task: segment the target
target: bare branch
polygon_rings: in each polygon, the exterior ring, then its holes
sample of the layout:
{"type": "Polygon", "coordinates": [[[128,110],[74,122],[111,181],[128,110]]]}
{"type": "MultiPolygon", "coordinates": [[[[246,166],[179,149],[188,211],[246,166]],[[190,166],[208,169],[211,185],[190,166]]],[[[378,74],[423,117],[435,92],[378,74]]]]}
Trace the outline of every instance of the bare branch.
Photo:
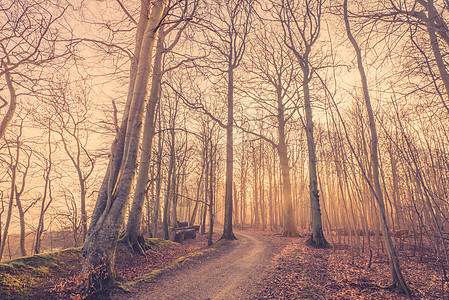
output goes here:
{"type": "Polygon", "coordinates": [[[117,2],[124,12],[128,17],[131,21],[133,23],[136,25],[137,25],[137,22],[128,11],[125,7],[120,0],[116,0],[117,2]]]}
{"type": "Polygon", "coordinates": [[[169,82],[163,82],[166,84],[174,91],[177,96],[179,96],[188,107],[197,110],[199,110],[208,116],[213,120],[219,124],[219,126],[225,129],[228,127],[221,121],[213,115],[206,109],[202,103],[193,103],[191,102],[174,88],[169,82]]]}

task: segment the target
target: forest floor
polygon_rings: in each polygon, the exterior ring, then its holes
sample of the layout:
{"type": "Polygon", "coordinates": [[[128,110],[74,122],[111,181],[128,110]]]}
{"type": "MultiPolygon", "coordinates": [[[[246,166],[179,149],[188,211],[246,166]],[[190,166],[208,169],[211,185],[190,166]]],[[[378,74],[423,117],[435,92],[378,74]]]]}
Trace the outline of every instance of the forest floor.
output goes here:
{"type": "Polygon", "coordinates": [[[187,261],[140,285],[129,293],[117,293],[111,298],[116,299],[236,299],[249,298],[256,294],[264,277],[268,275],[267,271],[273,258],[291,239],[278,240],[273,238],[267,239],[258,234],[247,231],[234,231],[239,240],[231,242],[224,242],[216,248],[201,255],[193,257],[187,261]]]}
{"type": "MultiPolygon", "coordinates": [[[[391,284],[387,256],[380,251],[373,251],[370,268],[367,267],[371,256],[367,253],[356,255],[355,250],[344,245],[323,249],[319,249],[306,245],[307,236],[296,238],[281,237],[280,233],[268,230],[247,229],[234,231],[239,240],[221,245],[213,250],[191,258],[136,286],[129,293],[117,292],[113,294],[112,299],[408,299],[404,296],[384,288],[391,284]]],[[[441,283],[441,269],[431,257],[411,255],[410,244],[400,254],[404,276],[413,294],[414,299],[449,299],[448,286],[441,283]]],[[[201,237],[195,243],[200,242],[201,237]]]]}
{"type": "MultiPolygon", "coordinates": [[[[306,245],[307,236],[296,238],[286,238],[281,236],[279,231],[262,230],[249,228],[244,230],[234,230],[238,240],[231,242],[217,242],[221,234],[214,234],[212,247],[207,247],[207,235],[198,235],[196,239],[185,240],[182,244],[167,242],[155,239],[154,244],[143,256],[131,251],[124,245],[119,245],[116,262],[118,274],[121,278],[120,288],[113,290],[110,296],[113,299],[406,299],[406,297],[383,288],[389,285],[390,281],[387,256],[374,248],[369,269],[370,254],[361,252],[358,256],[355,250],[344,245],[323,249],[319,249],[306,245]]],[[[0,264],[0,299],[79,299],[76,288],[80,281],[81,256],[77,247],[68,250],[16,259],[0,264]]],[[[442,284],[441,270],[430,251],[415,252],[410,244],[405,243],[399,254],[404,275],[413,293],[414,299],[449,299],[448,284],[442,284]]]]}

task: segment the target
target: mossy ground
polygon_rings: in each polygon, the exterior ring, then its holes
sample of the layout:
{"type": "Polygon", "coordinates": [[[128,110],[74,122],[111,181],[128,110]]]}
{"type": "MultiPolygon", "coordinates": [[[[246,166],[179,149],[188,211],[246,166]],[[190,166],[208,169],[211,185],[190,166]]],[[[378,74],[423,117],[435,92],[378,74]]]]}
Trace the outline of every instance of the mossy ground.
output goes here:
{"type": "Polygon", "coordinates": [[[74,267],[73,263],[78,264],[81,258],[80,248],[73,248],[60,251],[23,257],[10,260],[0,263],[0,299],[18,299],[39,298],[42,291],[46,288],[52,285],[53,277],[61,278],[70,275],[74,267]]]}
{"type": "MultiPolygon", "coordinates": [[[[81,266],[82,259],[81,248],[71,248],[60,251],[40,254],[13,259],[0,263],[0,299],[35,299],[64,298],[67,294],[67,285],[71,285],[73,290],[76,284],[76,280],[81,278],[81,266]]],[[[145,240],[149,247],[155,249],[163,249],[170,246],[175,246],[178,244],[172,242],[154,238],[145,240]]],[[[126,249],[121,250],[126,252],[126,249]]]]}
{"type": "MultiPolygon", "coordinates": [[[[81,248],[71,248],[60,251],[29,256],[14,259],[0,263],[0,299],[78,299],[78,286],[84,278],[81,271],[82,267],[82,259],[81,248]]],[[[117,270],[119,274],[129,273],[120,282],[116,282],[118,287],[124,290],[128,290],[138,283],[152,278],[162,271],[175,266],[182,262],[204,253],[213,249],[186,249],[178,243],[157,238],[146,238],[145,243],[149,250],[143,255],[137,254],[125,245],[118,245],[116,255],[117,270]]]]}

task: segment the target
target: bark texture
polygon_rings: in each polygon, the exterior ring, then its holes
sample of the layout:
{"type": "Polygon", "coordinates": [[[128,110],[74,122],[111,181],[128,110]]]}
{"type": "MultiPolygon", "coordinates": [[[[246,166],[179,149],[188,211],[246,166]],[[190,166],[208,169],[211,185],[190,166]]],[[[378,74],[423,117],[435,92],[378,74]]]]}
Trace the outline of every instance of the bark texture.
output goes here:
{"type": "MultiPolygon", "coordinates": [[[[9,72],[5,72],[5,77],[10,96],[10,101],[8,109],[2,120],[0,124],[0,138],[3,138],[10,123],[14,115],[17,105],[17,96],[15,90],[13,86],[12,79],[9,72]]],[[[6,102],[2,99],[0,99],[4,101],[6,106],[6,102]]],[[[2,105],[0,108],[3,107],[2,105]]]]}
{"type": "Polygon", "coordinates": [[[233,141],[233,133],[234,89],[234,68],[231,61],[232,57],[231,55],[230,58],[228,76],[228,96],[227,100],[228,108],[227,122],[226,133],[226,173],[225,196],[225,205],[224,228],[222,239],[232,240],[236,239],[232,229],[233,199],[233,154],[234,150],[233,141]]]}
{"type": "Polygon", "coordinates": [[[284,224],[283,236],[298,236],[297,226],[293,208],[291,184],[290,170],[289,163],[286,140],[285,137],[285,127],[286,123],[283,99],[281,85],[276,86],[277,92],[278,130],[279,140],[277,148],[280,164],[284,204],[284,219],[283,226],[284,224]]]}
{"type": "MultiPolygon", "coordinates": [[[[163,0],[149,1],[142,1],[141,10],[141,15],[138,26],[136,43],[141,45],[137,51],[138,57],[136,67],[135,78],[131,70],[129,93],[133,84],[132,95],[128,95],[129,103],[129,112],[125,112],[124,119],[127,119],[127,125],[122,124],[121,129],[126,125],[126,134],[124,134],[124,148],[122,140],[116,140],[112,150],[112,158],[102,187],[106,190],[106,202],[104,195],[105,191],[101,191],[95,208],[100,210],[94,212],[95,219],[91,225],[82,251],[85,260],[84,271],[88,273],[88,278],[85,287],[87,297],[94,297],[103,292],[110,282],[115,279],[114,266],[115,250],[120,229],[123,223],[124,216],[130,192],[137,168],[137,160],[143,113],[143,109],[147,95],[147,89],[150,77],[152,54],[156,37],[167,1],[163,0]],[[120,149],[123,149],[123,154],[120,158],[120,149]],[[120,160],[121,164],[116,163],[120,160]]],[[[119,136],[123,136],[123,132],[119,132],[119,136]]]]}
{"type": "Polygon", "coordinates": [[[145,197],[148,181],[149,168],[152,154],[152,145],[155,129],[155,115],[156,107],[159,101],[160,90],[162,75],[162,63],[164,36],[163,26],[161,26],[160,33],[158,39],[154,61],[153,71],[151,83],[151,88],[148,99],[145,115],[140,160],[134,195],[134,197],[128,219],[125,235],[125,240],[137,251],[143,253],[142,245],[139,241],[139,236],[141,236],[141,226],[142,214],[145,197]]]}
{"type": "Polygon", "coordinates": [[[328,243],[325,238],[323,233],[321,213],[319,201],[319,197],[316,162],[317,162],[315,144],[313,133],[313,120],[310,96],[309,83],[309,67],[304,65],[303,70],[304,77],[303,82],[304,102],[305,108],[307,141],[309,164],[309,192],[311,212],[312,232],[308,242],[315,247],[327,247],[328,243]]]}
{"type": "Polygon", "coordinates": [[[381,230],[384,238],[388,256],[389,258],[390,271],[393,279],[393,288],[396,288],[411,298],[411,293],[402,275],[399,262],[391,237],[387,223],[384,200],[379,178],[378,138],[374,115],[371,103],[366,75],[363,64],[361,50],[351,31],[348,17],[347,0],[344,0],[344,16],[347,35],[356,53],[358,69],[360,74],[366,108],[368,115],[371,138],[370,152],[372,168],[372,175],[374,183],[374,190],[370,184],[370,186],[378,205],[381,230]]]}

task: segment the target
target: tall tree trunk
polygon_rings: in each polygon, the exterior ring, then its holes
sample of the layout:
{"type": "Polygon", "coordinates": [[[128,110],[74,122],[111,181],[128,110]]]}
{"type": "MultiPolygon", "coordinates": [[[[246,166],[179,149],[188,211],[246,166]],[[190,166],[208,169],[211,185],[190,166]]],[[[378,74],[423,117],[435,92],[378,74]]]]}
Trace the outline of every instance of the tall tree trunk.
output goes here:
{"type": "Polygon", "coordinates": [[[3,230],[3,234],[1,242],[0,251],[0,261],[2,260],[7,240],[12,214],[13,204],[15,193],[16,176],[17,170],[18,161],[19,157],[17,152],[16,161],[11,167],[11,183],[7,214],[3,230]]]}
{"type": "Polygon", "coordinates": [[[274,221],[275,227],[276,229],[279,224],[279,212],[280,214],[279,202],[278,183],[276,175],[277,172],[275,171],[277,170],[276,165],[276,153],[273,153],[273,177],[274,197],[274,221]]]}
{"type": "MultiPolygon", "coordinates": [[[[428,14],[427,21],[427,29],[430,40],[430,43],[440,75],[442,81],[444,85],[446,93],[446,97],[449,98],[449,75],[447,72],[443,57],[441,52],[436,33],[435,28],[437,28],[435,21],[437,18],[437,13],[435,8],[433,4],[433,0],[427,0],[427,6],[424,1],[418,3],[422,3],[428,14]]],[[[441,99],[444,106],[449,114],[449,106],[445,100],[441,99]]]]}
{"type": "Polygon", "coordinates": [[[91,217],[91,221],[89,227],[88,234],[94,230],[91,230],[101,218],[105,211],[107,206],[109,207],[112,196],[112,191],[116,184],[116,183],[124,157],[125,139],[128,126],[129,112],[133,98],[133,94],[134,90],[143,38],[147,27],[149,12],[149,0],[144,0],[147,2],[142,1],[139,21],[137,25],[136,38],[136,44],[134,53],[130,68],[130,78],[127,98],[120,126],[117,131],[111,147],[111,153],[106,172],[99,190],[96,203],[91,217]]]}
{"type": "Polygon", "coordinates": [[[393,148],[391,141],[389,147],[390,163],[391,167],[392,185],[392,195],[394,211],[395,219],[393,223],[393,231],[396,230],[400,230],[401,228],[402,219],[399,195],[400,197],[399,190],[400,192],[399,185],[398,172],[396,154],[393,149],[393,148]]]}
{"type": "MultiPolygon", "coordinates": [[[[154,1],[144,0],[141,7],[141,19],[138,26],[138,33],[144,31],[140,49],[134,86],[132,93],[132,99],[129,109],[128,125],[126,127],[122,165],[119,171],[114,170],[114,163],[118,158],[113,158],[109,168],[106,191],[108,195],[106,203],[104,203],[104,198],[98,198],[96,207],[103,211],[97,213],[95,222],[90,228],[82,250],[85,260],[84,269],[89,275],[85,286],[87,295],[94,297],[105,290],[106,286],[115,278],[114,262],[115,258],[115,252],[119,231],[122,225],[129,197],[137,166],[137,160],[144,104],[147,96],[147,89],[149,81],[153,48],[167,0],[158,0],[154,1]],[[115,183],[114,179],[115,173],[120,174],[115,183]]],[[[121,148],[122,144],[118,144],[116,148],[121,148]]],[[[113,156],[118,154],[113,150],[113,156]]],[[[130,84],[134,79],[130,78],[130,84]]]]}
{"type": "Polygon", "coordinates": [[[239,196],[238,198],[238,193],[235,181],[233,182],[234,192],[234,205],[233,214],[234,225],[238,225],[239,217],[238,219],[238,215],[239,209],[238,202],[239,196]]]}
{"type": "Polygon", "coordinates": [[[259,219],[259,201],[258,197],[259,197],[258,189],[259,173],[258,164],[256,158],[256,151],[254,146],[253,157],[254,177],[253,193],[254,197],[253,202],[254,200],[253,205],[254,223],[256,227],[258,227],[260,222],[259,219]]]}
{"type": "Polygon", "coordinates": [[[82,240],[84,243],[87,233],[87,222],[88,220],[86,208],[86,185],[85,178],[83,178],[81,171],[78,176],[80,185],[80,202],[81,216],[82,236],[82,240]]]}
{"type": "Polygon", "coordinates": [[[24,215],[25,215],[22,205],[19,192],[18,193],[17,186],[15,187],[16,201],[16,202],[19,214],[20,230],[20,251],[22,256],[26,256],[27,255],[25,247],[25,234],[26,236],[25,227],[25,219],[24,215]]]}
{"type": "MultiPolygon", "coordinates": [[[[162,163],[163,145],[162,140],[163,142],[163,135],[162,131],[158,136],[158,147],[157,160],[156,165],[157,163],[156,182],[156,192],[154,214],[154,231],[153,235],[156,239],[157,238],[158,230],[158,223],[160,212],[160,198],[161,194],[162,172],[162,163]]],[[[161,109],[159,109],[158,116],[159,128],[161,128],[161,109]]]]}
{"type": "Polygon", "coordinates": [[[50,121],[49,120],[48,133],[48,137],[47,141],[48,145],[48,159],[46,162],[46,166],[44,178],[45,180],[44,190],[42,198],[41,207],[38,224],[36,230],[34,248],[34,254],[40,253],[41,247],[41,243],[44,227],[45,214],[49,206],[52,201],[51,192],[51,182],[50,175],[53,167],[52,158],[51,135],[50,121]],[[46,201],[48,197],[48,203],[46,201]]]}
{"type": "Polygon", "coordinates": [[[225,195],[224,229],[222,239],[232,240],[236,239],[232,229],[232,215],[233,205],[232,203],[233,197],[232,193],[233,187],[233,130],[234,90],[234,71],[232,63],[233,56],[229,56],[228,73],[228,85],[227,106],[228,110],[227,115],[226,138],[226,172],[225,195]]]}
{"type": "Polygon", "coordinates": [[[199,177],[198,184],[195,205],[193,211],[190,216],[189,225],[189,226],[193,226],[195,222],[198,208],[200,201],[200,195],[202,184],[203,177],[204,173],[204,167],[205,169],[204,162],[203,161],[200,178],[199,177]]]}
{"type": "Polygon", "coordinates": [[[174,171],[175,165],[174,167],[175,162],[174,153],[171,152],[170,155],[169,169],[168,173],[167,182],[167,186],[165,199],[163,217],[164,237],[167,241],[168,240],[170,239],[169,230],[169,223],[170,203],[170,198],[172,195],[172,183],[173,183],[172,179],[174,176],[174,171]]]}
{"type": "Polygon", "coordinates": [[[264,161],[262,158],[262,151],[263,153],[262,142],[260,145],[259,161],[260,169],[259,183],[260,199],[260,213],[262,224],[262,229],[264,230],[266,229],[265,208],[265,195],[264,182],[265,176],[264,161]]]}
{"type": "Polygon", "coordinates": [[[242,229],[246,222],[247,203],[246,195],[247,193],[247,187],[246,183],[247,179],[247,172],[245,167],[243,178],[242,176],[242,184],[241,203],[241,221],[242,229]]]}
{"type": "Polygon", "coordinates": [[[283,236],[298,236],[297,226],[295,220],[292,198],[290,171],[286,140],[285,139],[285,118],[284,105],[282,101],[281,91],[280,87],[277,88],[278,120],[278,128],[279,142],[277,148],[279,158],[281,173],[283,194],[284,204],[284,221],[282,222],[284,227],[283,230],[283,236]]]}
{"type": "MultiPolygon", "coordinates": [[[[25,228],[25,212],[22,205],[21,197],[25,189],[26,181],[27,174],[30,167],[31,159],[32,154],[30,153],[27,158],[27,163],[25,167],[25,171],[23,173],[22,182],[19,190],[16,183],[14,189],[16,200],[16,204],[18,209],[20,226],[20,250],[22,257],[27,255],[25,247],[25,239],[26,235],[25,228]]],[[[20,144],[18,138],[16,148],[17,146],[16,163],[18,163],[19,157],[20,144]]],[[[20,133],[19,138],[22,134],[22,123],[20,129],[20,133]]],[[[1,255],[0,258],[1,261],[1,255]]]]}
{"type": "Polygon", "coordinates": [[[273,207],[273,188],[272,173],[273,169],[271,164],[271,160],[268,160],[268,167],[269,187],[269,193],[268,198],[269,196],[268,202],[269,216],[270,230],[272,231],[275,226],[274,224],[273,207]]]}
{"type": "Polygon", "coordinates": [[[246,204],[245,206],[246,200],[246,171],[245,148],[245,143],[244,134],[242,134],[242,154],[241,163],[240,184],[240,189],[241,187],[240,196],[240,220],[242,228],[243,228],[245,221],[245,216],[244,209],[246,209],[246,204]]]}
{"type": "Polygon", "coordinates": [[[124,239],[129,243],[132,248],[143,254],[142,246],[146,247],[142,237],[141,228],[142,213],[148,181],[149,168],[152,155],[152,143],[155,130],[155,114],[157,105],[159,101],[161,81],[162,79],[162,60],[165,35],[162,24],[158,38],[154,62],[150,93],[148,99],[145,116],[139,167],[136,183],[133,202],[129,213],[125,235],[124,239]]]}
{"type": "Polygon", "coordinates": [[[204,198],[201,217],[202,217],[201,224],[201,234],[205,233],[206,220],[207,210],[208,195],[209,181],[209,171],[208,158],[209,154],[208,153],[208,143],[206,135],[205,138],[204,143],[205,147],[204,151],[205,155],[204,159],[205,163],[205,177],[204,194],[204,198]]]}
{"type": "Polygon", "coordinates": [[[309,162],[309,193],[311,209],[311,218],[312,232],[308,242],[317,247],[327,247],[328,243],[325,238],[323,233],[321,213],[319,201],[319,195],[317,177],[317,171],[316,162],[317,164],[315,144],[313,133],[313,122],[309,86],[309,70],[308,66],[303,66],[303,85],[304,99],[306,122],[306,129],[308,150],[309,162]]]}
{"type": "Polygon", "coordinates": [[[294,213],[292,201],[292,195],[291,186],[290,173],[287,152],[287,148],[284,141],[280,141],[278,148],[278,152],[280,161],[282,182],[283,193],[284,203],[284,225],[283,236],[298,236],[299,234],[297,230],[294,213]]]}
{"type": "Polygon", "coordinates": [[[213,243],[213,239],[212,241],[213,235],[214,214],[214,199],[213,178],[213,157],[214,157],[213,153],[212,138],[210,140],[210,167],[209,176],[210,174],[209,183],[209,223],[208,242],[208,246],[211,246],[213,243]]]}
{"type": "MultiPolygon", "coordinates": [[[[177,223],[178,219],[177,212],[177,200],[178,198],[177,193],[179,185],[179,176],[178,171],[176,167],[176,156],[174,159],[174,167],[172,177],[172,185],[171,190],[172,190],[171,194],[172,196],[172,209],[171,207],[172,212],[171,217],[172,226],[173,228],[177,228],[177,223]]],[[[174,151],[173,150],[173,155],[175,155],[174,151]]]]}
{"type": "Polygon", "coordinates": [[[367,80],[363,64],[361,51],[356,41],[351,32],[348,16],[347,5],[347,0],[344,0],[344,16],[347,35],[351,42],[356,53],[358,67],[361,79],[366,108],[368,115],[371,138],[371,158],[374,186],[374,190],[371,188],[378,205],[380,223],[382,232],[386,246],[390,264],[390,270],[393,281],[393,287],[398,289],[410,298],[411,298],[410,291],[402,275],[399,262],[391,237],[387,224],[385,210],[385,206],[379,178],[378,142],[377,132],[373,110],[371,104],[367,80]]]}

